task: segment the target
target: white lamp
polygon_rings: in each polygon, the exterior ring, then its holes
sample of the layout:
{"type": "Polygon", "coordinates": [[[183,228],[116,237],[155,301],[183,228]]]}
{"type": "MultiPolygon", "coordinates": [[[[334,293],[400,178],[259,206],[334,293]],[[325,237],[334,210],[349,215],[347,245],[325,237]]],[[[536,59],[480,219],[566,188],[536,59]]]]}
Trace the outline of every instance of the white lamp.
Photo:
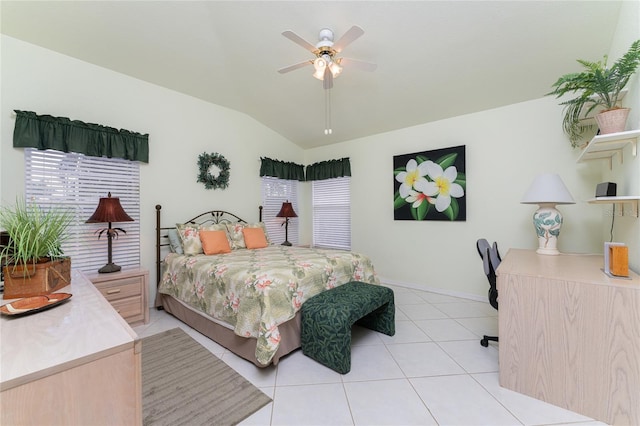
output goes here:
{"type": "Polygon", "coordinates": [[[558,204],[575,204],[574,200],[558,174],[541,174],[536,177],[521,201],[522,204],[537,204],[540,206],[533,216],[533,223],[538,237],[539,245],[536,253],[550,255],[558,255],[557,242],[563,220],[561,213],[554,207],[558,204]]]}

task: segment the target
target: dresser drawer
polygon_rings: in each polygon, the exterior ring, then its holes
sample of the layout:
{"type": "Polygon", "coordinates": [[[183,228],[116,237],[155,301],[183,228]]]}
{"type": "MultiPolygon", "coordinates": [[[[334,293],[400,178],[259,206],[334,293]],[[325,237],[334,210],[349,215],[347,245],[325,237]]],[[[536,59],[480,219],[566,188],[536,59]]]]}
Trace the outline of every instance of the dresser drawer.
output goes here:
{"type": "Polygon", "coordinates": [[[135,320],[134,316],[141,316],[143,312],[142,296],[136,296],[125,299],[115,300],[110,303],[118,313],[127,321],[131,320],[135,320]]]}
{"type": "Polygon", "coordinates": [[[138,277],[132,277],[110,282],[96,283],[96,286],[104,296],[110,302],[117,300],[141,295],[143,290],[142,280],[138,277]]]}

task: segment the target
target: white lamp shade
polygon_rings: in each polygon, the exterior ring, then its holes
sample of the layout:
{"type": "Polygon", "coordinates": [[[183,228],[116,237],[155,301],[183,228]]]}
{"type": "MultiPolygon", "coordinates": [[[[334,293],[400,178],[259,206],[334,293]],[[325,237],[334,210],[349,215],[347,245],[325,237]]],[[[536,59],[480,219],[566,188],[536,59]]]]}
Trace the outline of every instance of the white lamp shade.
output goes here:
{"type": "Polygon", "coordinates": [[[538,175],[534,180],[521,201],[522,204],[575,204],[575,201],[558,174],[547,173],[538,175]]]}

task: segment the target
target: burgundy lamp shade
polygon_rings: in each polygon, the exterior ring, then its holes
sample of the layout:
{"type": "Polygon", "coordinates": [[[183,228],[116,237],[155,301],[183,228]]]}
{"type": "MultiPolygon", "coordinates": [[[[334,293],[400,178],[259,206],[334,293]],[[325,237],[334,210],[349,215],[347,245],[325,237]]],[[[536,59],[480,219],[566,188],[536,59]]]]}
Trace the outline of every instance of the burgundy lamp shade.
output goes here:
{"type": "Polygon", "coordinates": [[[127,233],[123,228],[111,228],[112,222],[129,222],[134,221],[123,209],[118,198],[112,198],[110,191],[107,198],[100,198],[99,203],[94,213],[85,223],[108,223],[108,227],[97,231],[99,233],[98,238],[106,231],[108,242],[108,263],[97,271],[100,273],[108,273],[120,271],[121,267],[112,262],[112,239],[118,236],[118,232],[127,233]]]}
{"type": "Polygon", "coordinates": [[[117,222],[134,221],[123,209],[118,198],[112,198],[110,191],[107,198],[100,198],[98,206],[93,214],[85,223],[98,223],[117,222]]]}
{"type": "Polygon", "coordinates": [[[277,217],[283,217],[287,218],[294,217],[298,217],[293,208],[292,203],[288,202],[283,202],[282,206],[279,212],[276,216],[277,217]]]}

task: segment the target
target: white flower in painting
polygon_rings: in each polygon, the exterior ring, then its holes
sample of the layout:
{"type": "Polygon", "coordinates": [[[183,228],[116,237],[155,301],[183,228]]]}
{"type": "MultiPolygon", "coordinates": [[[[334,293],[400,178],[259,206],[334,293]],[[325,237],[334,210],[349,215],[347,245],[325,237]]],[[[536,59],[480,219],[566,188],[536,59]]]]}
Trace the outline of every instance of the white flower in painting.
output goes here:
{"type": "Polygon", "coordinates": [[[415,188],[417,189],[416,185],[419,184],[427,183],[426,177],[428,169],[428,163],[434,164],[430,161],[425,161],[418,165],[415,159],[408,160],[406,167],[406,171],[401,172],[396,176],[396,180],[401,183],[399,189],[399,193],[402,198],[405,199],[410,195],[410,191],[415,188]]]}
{"type": "Polygon", "coordinates": [[[457,170],[455,166],[451,166],[444,170],[439,164],[431,162],[424,163],[431,163],[426,166],[428,176],[433,180],[424,182],[421,181],[417,183],[416,189],[429,197],[436,196],[435,204],[437,212],[442,212],[450,206],[451,202],[451,197],[458,198],[464,196],[464,190],[461,185],[454,183],[457,176],[457,170]]]}
{"type": "Polygon", "coordinates": [[[436,203],[435,202],[432,198],[421,192],[416,192],[418,191],[411,190],[405,200],[406,200],[407,203],[412,203],[412,207],[415,208],[419,207],[422,203],[422,202],[426,200],[432,204],[436,203]]]}

